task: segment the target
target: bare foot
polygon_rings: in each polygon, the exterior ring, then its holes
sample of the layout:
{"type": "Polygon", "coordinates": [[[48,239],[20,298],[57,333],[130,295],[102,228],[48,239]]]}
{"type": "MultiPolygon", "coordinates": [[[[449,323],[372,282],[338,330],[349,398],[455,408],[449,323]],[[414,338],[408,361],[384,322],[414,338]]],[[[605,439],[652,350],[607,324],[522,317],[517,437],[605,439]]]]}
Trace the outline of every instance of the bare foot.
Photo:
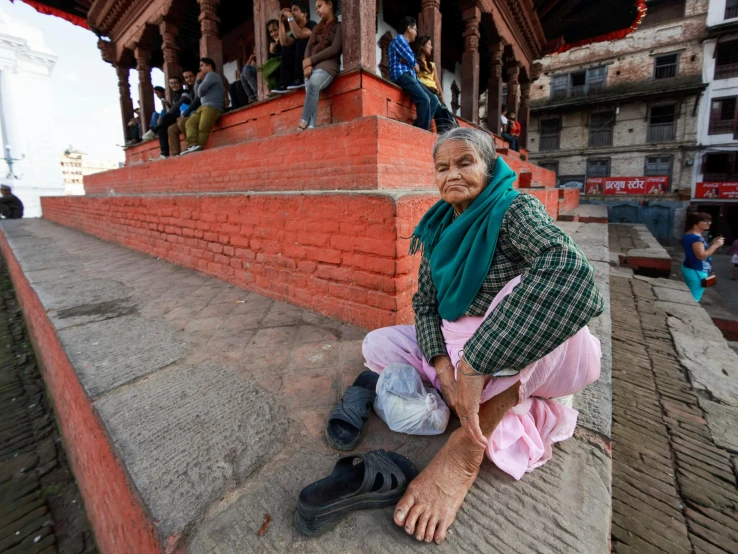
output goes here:
{"type": "Polygon", "coordinates": [[[484,450],[470,439],[468,434],[462,429],[457,429],[451,436],[448,441],[431,462],[409,486],[405,494],[396,507],[394,519],[397,526],[403,526],[408,534],[414,534],[418,541],[442,543],[449,527],[455,519],[456,514],[478,474],[484,455],[484,450]]]}

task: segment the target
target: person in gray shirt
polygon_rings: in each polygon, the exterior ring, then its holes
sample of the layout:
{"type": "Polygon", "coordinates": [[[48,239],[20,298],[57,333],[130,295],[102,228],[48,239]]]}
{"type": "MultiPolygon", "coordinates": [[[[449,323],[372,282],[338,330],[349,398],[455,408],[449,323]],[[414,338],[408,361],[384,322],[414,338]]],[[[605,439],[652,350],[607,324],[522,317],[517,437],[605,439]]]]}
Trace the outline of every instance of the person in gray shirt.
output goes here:
{"type": "Polygon", "coordinates": [[[216,71],[215,62],[209,58],[201,58],[197,84],[196,89],[197,101],[192,103],[183,116],[190,116],[186,123],[186,137],[188,149],[181,153],[183,155],[202,150],[208,139],[213,127],[225,109],[224,99],[225,95],[225,89],[222,78],[216,71]],[[196,105],[200,105],[192,112],[196,105]]]}

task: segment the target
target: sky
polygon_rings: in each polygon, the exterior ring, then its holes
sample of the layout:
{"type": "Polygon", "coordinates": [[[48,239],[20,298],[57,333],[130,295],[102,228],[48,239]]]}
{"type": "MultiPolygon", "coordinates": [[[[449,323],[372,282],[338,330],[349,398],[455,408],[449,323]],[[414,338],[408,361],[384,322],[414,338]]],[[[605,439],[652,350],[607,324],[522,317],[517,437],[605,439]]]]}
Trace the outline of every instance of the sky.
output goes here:
{"type": "MultiPolygon", "coordinates": [[[[52,76],[54,118],[52,131],[56,150],[60,156],[69,145],[88,154],[90,158],[100,161],[124,161],[122,128],[116,70],[113,66],[103,61],[97,45],[97,37],[92,32],[55,17],[41,14],[22,2],[12,2],[1,0],[3,10],[15,19],[41,28],[44,32],[46,46],[58,57],[52,76]]],[[[138,81],[136,72],[132,70],[130,74],[131,94],[135,106],[138,100],[138,81]]],[[[163,73],[156,68],[152,73],[152,80],[155,85],[164,85],[163,73]]]]}

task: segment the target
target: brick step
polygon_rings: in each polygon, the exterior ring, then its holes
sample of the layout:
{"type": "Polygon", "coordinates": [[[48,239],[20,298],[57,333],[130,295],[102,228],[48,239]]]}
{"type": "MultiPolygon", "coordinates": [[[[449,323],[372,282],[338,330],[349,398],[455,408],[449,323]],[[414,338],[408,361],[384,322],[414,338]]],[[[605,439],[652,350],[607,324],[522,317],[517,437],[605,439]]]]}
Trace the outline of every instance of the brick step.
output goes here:
{"type": "MultiPolygon", "coordinates": [[[[86,176],[84,180],[86,195],[149,193],[276,191],[328,190],[433,189],[435,174],[431,152],[437,136],[420,129],[382,117],[372,116],[344,123],[321,127],[307,132],[268,137],[206,150],[186,156],[133,164],[122,168],[86,176]]],[[[510,158],[505,158],[516,172],[532,172],[536,183],[547,187],[555,185],[555,174],[529,163],[510,158]]]]}
{"type": "MultiPolygon", "coordinates": [[[[364,368],[361,346],[367,330],[231,286],[217,280],[40,219],[4,221],[0,224],[0,244],[31,333],[73,469],[101,552],[138,554],[315,551],[317,543],[294,532],[295,500],[303,487],[330,473],[338,454],[324,444],[325,421],[347,387],[364,368]],[[256,534],[267,513],[272,521],[265,535],[256,534]]],[[[591,427],[598,435],[579,429],[574,436],[554,449],[553,459],[517,482],[485,462],[477,482],[485,493],[468,495],[464,510],[486,514],[483,523],[472,522],[469,533],[453,533],[450,551],[493,551],[501,544],[545,544],[561,552],[607,552],[610,524],[610,461],[606,430],[593,425],[599,415],[611,413],[606,383],[599,383],[573,398],[579,412],[579,426],[591,427]],[[575,532],[565,525],[549,525],[563,514],[577,514],[575,532]],[[525,525],[510,525],[508,513],[525,514],[525,525]]],[[[319,539],[321,553],[361,551],[406,552],[417,549],[414,538],[394,530],[387,510],[366,510],[319,539]]],[[[365,446],[394,451],[401,442],[403,454],[422,468],[445,441],[391,433],[386,425],[373,423],[365,446]]],[[[356,211],[350,225],[363,224],[367,236],[371,221],[391,212],[381,208],[367,214],[356,211]]],[[[589,326],[603,343],[603,362],[607,365],[609,341],[597,319],[589,326]]],[[[339,273],[318,276],[314,278],[337,287],[345,286],[339,273]]],[[[276,204],[263,204],[264,214],[280,217],[276,204]]],[[[400,201],[401,211],[422,207],[400,201]]],[[[327,218],[314,214],[311,228],[327,218]]],[[[313,261],[319,267],[334,268],[330,262],[313,261]]],[[[340,202],[325,207],[342,213],[340,202]]],[[[397,262],[385,271],[399,271],[397,262]]]]}

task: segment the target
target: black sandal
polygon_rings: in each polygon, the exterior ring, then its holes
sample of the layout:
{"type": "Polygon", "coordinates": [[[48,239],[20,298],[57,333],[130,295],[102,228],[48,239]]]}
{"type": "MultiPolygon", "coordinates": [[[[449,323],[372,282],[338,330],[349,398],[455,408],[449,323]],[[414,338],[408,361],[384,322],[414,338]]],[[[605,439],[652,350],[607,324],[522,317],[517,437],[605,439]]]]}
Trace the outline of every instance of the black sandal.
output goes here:
{"type": "Polygon", "coordinates": [[[331,475],[304,488],[299,495],[295,520],[298,531],[307,536],[316,536],[328,530],[353,511],[364,509],[377,509],[395,505],[402,497],[409,483],[419,474],[411,461],[397,453],[374,450],[362,455],[355,455],[344,457],[338,460],[331,475]]]}
{"type": "Polygon", "coordinates": [[[339,450],[348,451],[355,449],[363,440],[367,429],[367,423],[370,413],[370,409],[376,397],[376,387],[379,375],[371,371],[364,371],[345,392],[340,405],[335,408],[329,418],[325,433],[327,441],[330,445],[339,450]]]}

